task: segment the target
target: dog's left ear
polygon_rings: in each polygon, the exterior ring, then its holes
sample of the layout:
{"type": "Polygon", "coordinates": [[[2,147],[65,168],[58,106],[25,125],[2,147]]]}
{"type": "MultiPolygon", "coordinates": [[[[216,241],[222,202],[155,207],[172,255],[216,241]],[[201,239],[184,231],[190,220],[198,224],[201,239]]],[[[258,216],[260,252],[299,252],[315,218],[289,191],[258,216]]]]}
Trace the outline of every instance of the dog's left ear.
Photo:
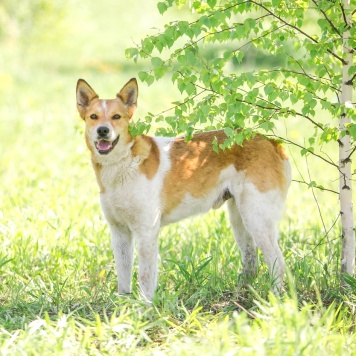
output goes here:
{"type": "Polygon", "coordinates": [[[130,118],[132,116],[137,106],[138,88],[137,81],[134,77],[127,82],[117,95],[117,97],[121,99],[124,104],[128,106],[130,118]]]}
{"type": "Polygon", "coordinates": [[[79,79],[77,83],[76,91],[77,103],[77,108],[79,112],[81,117],[84,119],[86,110],[90,103],[94,98],[98,98],[98,96],[96,93],[85,80],[81,79],[79,79]]]}

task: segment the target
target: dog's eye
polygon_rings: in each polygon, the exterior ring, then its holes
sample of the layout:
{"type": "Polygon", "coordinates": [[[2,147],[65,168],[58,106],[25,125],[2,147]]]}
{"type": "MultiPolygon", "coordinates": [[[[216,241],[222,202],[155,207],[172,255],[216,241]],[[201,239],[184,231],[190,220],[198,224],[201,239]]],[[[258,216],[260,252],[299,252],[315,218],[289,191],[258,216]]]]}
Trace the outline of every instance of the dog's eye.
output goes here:
{"type": "Polygon", "coordinates": [[[98,118],[99,117],[95,114],[91,114],[93,115],[90,115],[90,118],[93,120],[97,120],[98,118]]]}
{"type": "Polygon", "coordinates": [[[113,117],[114,120],[118,120],[122,117],[118,114],[115,114],[113,117]]]}

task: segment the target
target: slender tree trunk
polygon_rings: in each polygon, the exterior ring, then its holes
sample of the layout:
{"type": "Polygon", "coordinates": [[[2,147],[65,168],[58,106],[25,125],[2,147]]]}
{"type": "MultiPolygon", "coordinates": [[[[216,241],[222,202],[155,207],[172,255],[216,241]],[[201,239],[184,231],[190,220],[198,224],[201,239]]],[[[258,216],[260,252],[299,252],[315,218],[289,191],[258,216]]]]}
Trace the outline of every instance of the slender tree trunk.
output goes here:
{"type": "Polygon", "coordinates": [[[347,25],[347,31],[344,32],[343,43],[344,58],[345,62],[343,66],[343,79],[341,91],[341,104],[345,106],[345,111],[341,116],[340,121],[339,156],[340,180],[340,204],[342,231],[342,248],[341,271],[343,273],[354,274],[355,258],[355,236],[353,210],[352,196],[351,167],[351,161],[350,157],[352,148],[350,136],[347,130],[347,126],[351,121],[346,112],[347,107],[352,107],[352,93],[353,87],[351,77],[348,73],[349,69],[352,65],[353,50],[349,47],[348,42],[352,20],[351,15],[348,15],[348,9],[350,9],[350,0],[344,0],[343,3],[346,15],[347,25]]]}

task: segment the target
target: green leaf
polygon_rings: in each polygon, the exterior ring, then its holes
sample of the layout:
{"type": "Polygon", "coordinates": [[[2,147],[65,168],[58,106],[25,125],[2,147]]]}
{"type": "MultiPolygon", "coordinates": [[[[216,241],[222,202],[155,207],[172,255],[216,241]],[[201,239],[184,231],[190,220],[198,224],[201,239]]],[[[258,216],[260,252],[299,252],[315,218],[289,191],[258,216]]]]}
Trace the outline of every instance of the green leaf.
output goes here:
{"type": "Polygon", "coordinates": [[[214,137],[212,144],[213,144],[213,148],[214,152],[219,153],[218,141],[216,137],[214,137]]]}
{"type": "Polygon", "coordinates": [[[128,48],[125,50],[125,54],[126,58],[130,59],[133,58],[137,57],[139,52],[138,48],[128,48]]]}
{"type": "Polygon", "coordinates": [[[139,73],[138,71],[138,76],[141,81],[144,82],[145,82],[149,75],[148,73],[144,71],[140,71],[139,73]]]}
{"type": "Polygon", "coordinates": [[[179,76],[179,73],[177,72],[175,72],[173,73],[171,78],[173,83],[176,81],[179,76]]]}
{"type": "Polygon", "coordinates": [[[141,42],[142,46],[142,52],[143,50],[146,54],[150,54],[154,48],[154,45],[151,39],[150,38],[146,38],[141,42]]]}
{"type": "Polygon", "coordinates": [[[354,139],[352,140],[356,140],[356,124],[352,124],[348,126],[348,131],[351,136],[354,139]]]}
{"type": "Polygon", "coordinates": [[[235,131],[230,127],[226,127],[224,128],[224,132],[228,138],[229,137],[230,137],[235,134],[235,131]]]}
{"type": "Polygon", "coordinates": [[[190,82],[188,83],[187,84],[185,88],[185,92],[186,91],[188,95],[191,95],[196,93],[196,88],[194,84],[190,82]]]}
{"type": "Polygon", "coordinates": [[[236,51],[238,52],[235,52],[235,58],[239,64],[240,63],[241,63],[244,57],[244,52],[240,51],[236,51]]]}
{"type": "Polygon", "coordinates": [[[230,51],[225,51],[223,55],[224,59],[227,61],[229,61],[234,55],[234,53],[230,51]]]}
{"type": "Polygon", "coordinates": [[[349,76],[356,74],[356,65],[353,65],[352,67],[351,65],[348,71],[348,75],[351,75],[349,76]]]}
{"type": "Polygon", "coordinates": [[[264,91],[267,96],[274,92],[275,90],[276,92],[276,88],[275,85],[269,83],[264,87],[264,91]]]}
{"type": "Polygon", "coordinates": [[[328,24],[327,20],[322,18],[323,19],[318,19],[317,23],[322,30],[325,31],[327,30],[328,24]]]}
{"type": "Polygon", "coordinates": [[[273,122],[269,121],[265,121],[265,122],[260,123],[260,125],[259,125],[261,129],[265,130],[267,132],[271,131],[274,127],[274,126],[273,122]]]}
{"type": "Polygon", "coordinates": [[[311,181],[308,185],[309,188],[312,188],[317,186],[317,183],[315,181],[311,181]]]}
{"type": "Polygon", "coordinates": [[[303,156],[307,155],[309,151],[307,150],[309,149],[303,148],[301,151],[301,156],[303,156]]]}
{"type": "Polygon", "coordinates": [[[187,34],[187,32],[189,28],[189,22],[187,21],[179,21],[177,24],[178,29],[181,34],[187,34]]]}
{"type": "Polygon", "coordinates": [[[167,11],[168,7],[166,4],[167,3],[162,2],[158,2],[157,7],[159,11],[159,12],[161,15],[165,12],[167,11]]]}
{"type": "Polygon", "coordinates": [[[185,61],[187,65],[191,65],[194,66],[198,60],[196,55],[193,51],[189,50],[185,52],[185,61]]]}
{"type": "Polygon", "coordinates": [[[201,16],[201,19],[200,17],[199,22],[203,25],[204,25],[209,29],[211,25],[211,18],[207,16],[201,16]]]}
{"type": "Polygon", "coordinates": [[[207,2],[210,7],[210,8],[214,8],[215,4],[216,6],[217,0],[207,0],[207,2]]]}
{"type": "Polygon", "coordinates": [[[163,66],[159,66],[154,69],[154,73],[156,80],[157,80],[163,77],[164,75],[167,71],[167,67],[163,66]]]}
{"type": "Polygon", "coordinates": [[[151,60],[151,62],[154,67],[161,66],[163,64],[163,60],[161,58],[157,57],[152,57],[151,60]]]}
{"type": "Polygon", "coordinates": [[[145,82],[149,85],[151,85],[154,81],[154,77],[147,72],[143,71],[140,71],[138,74],[139,79],[143,82],[145,82]]]}
{"type": "Polygon", "coordinates": [[[184,65],[185,63],[186,65],[186,56],[183,55],[179,55],[177,58],[177,59],[179,63],[184,65]]]}

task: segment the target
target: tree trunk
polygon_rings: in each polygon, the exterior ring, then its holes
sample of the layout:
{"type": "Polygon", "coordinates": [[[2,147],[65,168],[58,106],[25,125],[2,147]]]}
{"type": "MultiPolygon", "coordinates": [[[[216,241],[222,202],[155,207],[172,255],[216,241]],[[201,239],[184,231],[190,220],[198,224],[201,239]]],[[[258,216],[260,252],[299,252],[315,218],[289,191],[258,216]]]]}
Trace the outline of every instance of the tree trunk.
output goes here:
{"type": "Polygon", "coordinates": [[[355,236],[353,210],[352,195],[352,184],[351,159],[350,159],[352,147],[351,146],[351,139],[347,129],[348,124],[351,123],[351,118],[347,116],[346,109],[352,107],[352,89],[353,91],[352,79],[348,72],[353,62],[353,50],[349,47],[348,42],[352,20],[351,15],[348,15],[348,9],[350,9],[350,0],[344,0],[343,3],[346,15],[347,25],[347,29],[344,33],[343,38],[344,64],[343,65],[343,79],[341,91],[341,104],[345,106],[345,111],[341,116],[340,120],[339,155],[340,181],[339,190],[340,188],[340,205],[342,232],[342,246],[341,269],[342,273],[354,274],[355,256],[355,236]]]}

